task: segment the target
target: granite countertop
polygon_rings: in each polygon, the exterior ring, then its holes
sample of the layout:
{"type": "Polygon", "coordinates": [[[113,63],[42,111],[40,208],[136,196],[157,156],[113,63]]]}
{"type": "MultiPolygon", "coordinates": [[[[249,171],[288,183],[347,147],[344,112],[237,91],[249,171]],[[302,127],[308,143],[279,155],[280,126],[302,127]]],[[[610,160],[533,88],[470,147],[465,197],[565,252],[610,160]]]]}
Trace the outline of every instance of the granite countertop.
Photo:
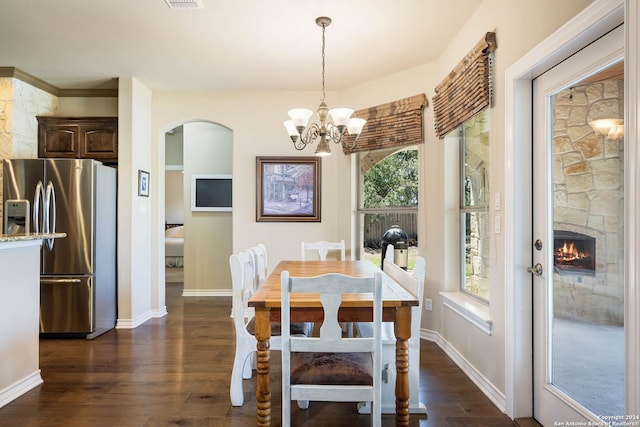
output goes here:
{"type": "Polygon", "coordinates": [[[14,234],[10,235],[6,234],[0,234],[0,243],[7,242],[11,242],[26,241],[42,239],[57,238],[62,238],[66,237],[66,233],[29,233],[25,234],[14,234]]]}

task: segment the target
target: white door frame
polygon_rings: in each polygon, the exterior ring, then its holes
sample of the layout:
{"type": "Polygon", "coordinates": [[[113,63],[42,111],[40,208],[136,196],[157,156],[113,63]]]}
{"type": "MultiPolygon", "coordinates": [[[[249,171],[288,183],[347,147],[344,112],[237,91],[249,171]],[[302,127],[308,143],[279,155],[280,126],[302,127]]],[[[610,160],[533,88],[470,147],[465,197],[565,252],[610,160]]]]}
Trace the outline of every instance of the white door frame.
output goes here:
{"type": "Polygon", "coordinates": [[[628,238],[625,242],[625,338],[626,354],[625,413],[640,414],[640,315],[635,308],[640,308],[640,264],[636,261],[640,254],[640,149],[635,143],[640,132],[640,108],[637,104],[640,87],[640,27],[640,10],[637,0],[597,0],[506,70],[505,77],[505,159],[504,178],[505,208],[504,212],[505,252],[504,281],[505,285],[505,409],[510,418],[529,417],[533,415],[532,338],[532,304],[531,275],[526,270],[532,259],[532,183],[531,179],[532,117],[532,82],[534,78],[623,22],[625,27],[625,228],[628,238]]]}
{"type": "MultiPolygon", "coordinates": [[[[611,67],[624,58],[624,26],[620,26],[537,78],[534,83],[533,175],[534,179],[533,208],[533,221],[534,239],[541,239],[544,243],[542,250],[534,250],[533,263],[541,263],[546,274],[533,278],[533,311],[534,415],[537,421],[544,425],[552,425],[554,421],[567,420],[586,420],[596,424],[602,421],[598,416],[607,415],[623,415],[619,412],[599,412],[585,399],[580,401],[575,389],[570,389],[571,377],[563,376],[556,368],[561,365],[562,343],[556,339],[565,337],[556,335],[559,319],[554,310],[558,301],[553,291],[557,280],[562,281],[554,270],[554,238],[558,228],[579,231],[570,227],[557,227],[557,221],[563,222],[557,216],[558,201],[555,196],[559,182],[557,169],[560,154],[553,150],[556,133],[556,102],[566,93],[567,89],[587,84],[590,77],[611,67]]],[[[622,389],[618,389],[618,407],[622,407],[623,401],[622,389]]],[[[623,367],[618,364],[619,374],[623,374],[623,367]]],[[[620,162],[625,160],[621,155],[620,162]]],[[[583,369],[590,368],[586,364],[583,369]]]]}

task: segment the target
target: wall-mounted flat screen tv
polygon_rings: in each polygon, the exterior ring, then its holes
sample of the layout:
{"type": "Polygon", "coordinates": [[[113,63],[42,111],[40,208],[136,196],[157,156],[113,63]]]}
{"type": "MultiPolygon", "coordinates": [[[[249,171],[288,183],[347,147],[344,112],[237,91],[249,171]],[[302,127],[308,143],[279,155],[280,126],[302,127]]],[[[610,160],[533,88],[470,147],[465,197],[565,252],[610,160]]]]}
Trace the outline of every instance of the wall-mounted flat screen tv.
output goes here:
{"type": "Polygon", "coordinates": [[[192,175],[191,196],[191,211],[232,211],[232,175],[192,175]]]}

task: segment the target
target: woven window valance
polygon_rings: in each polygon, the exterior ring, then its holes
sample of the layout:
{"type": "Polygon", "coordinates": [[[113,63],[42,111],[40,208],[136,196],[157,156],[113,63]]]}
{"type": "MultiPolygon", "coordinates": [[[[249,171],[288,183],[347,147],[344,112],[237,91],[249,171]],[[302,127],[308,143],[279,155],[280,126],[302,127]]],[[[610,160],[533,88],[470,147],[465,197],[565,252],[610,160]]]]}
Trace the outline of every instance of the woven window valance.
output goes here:
{"type": "Polygon", "coordinates": [[[495,33],[489,31],[485,36],[465,57],[435,89],[435,94],[433,102],[435,129],[437,136],[441,139],[461,124],[479,112],[492,105],[493,87],[493,53],[497,46],[495,33]]]}
{"type": "Polygon", "coordinates": [[[429,104],[425,94],[421,94],[355,112],[354,116],[368,120],[354,148],[350,150],[343,149],[344,154],[402,146],[419,144],[423,142],[423,109],[429,104]]]}

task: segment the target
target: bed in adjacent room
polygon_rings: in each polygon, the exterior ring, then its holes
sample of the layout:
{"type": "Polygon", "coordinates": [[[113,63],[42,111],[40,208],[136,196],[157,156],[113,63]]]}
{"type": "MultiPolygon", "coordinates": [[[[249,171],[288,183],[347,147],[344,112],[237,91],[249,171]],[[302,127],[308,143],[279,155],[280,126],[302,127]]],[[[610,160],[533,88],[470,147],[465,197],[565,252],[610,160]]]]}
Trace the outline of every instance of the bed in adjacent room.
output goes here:
{"type": "Polygon", "coordinates": [[[172,268],[177,267],[182,268],[184,264],[184,229],[183,225],[175,225],[170,227],[168,226],[165,232],[165,266],[172,268]]]}

